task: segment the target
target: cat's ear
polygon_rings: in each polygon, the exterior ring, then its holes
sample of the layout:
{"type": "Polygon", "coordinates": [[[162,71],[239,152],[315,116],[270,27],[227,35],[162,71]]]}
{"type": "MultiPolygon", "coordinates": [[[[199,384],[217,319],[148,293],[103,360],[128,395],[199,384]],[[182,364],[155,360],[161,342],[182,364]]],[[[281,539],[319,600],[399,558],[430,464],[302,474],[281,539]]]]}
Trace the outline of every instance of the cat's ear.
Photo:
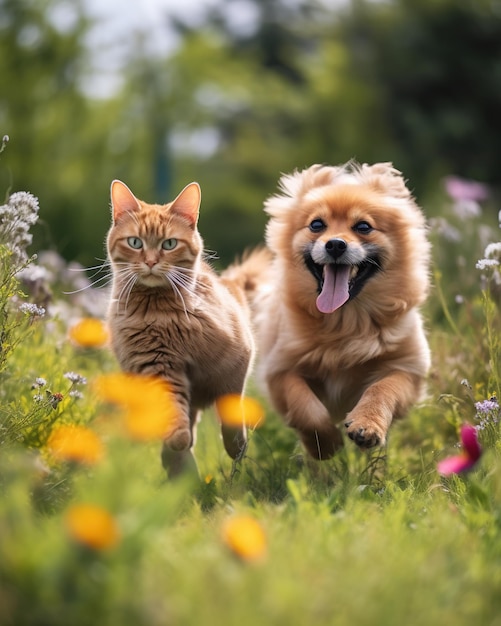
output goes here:
{"type": "Polygon", "coordinates": [[[111,185],[111,198],[113,221],[116,222],[124,214],[139,211],[141,207],[138,200],[126,185],[122,182],[118,180],[114,180],[111,185]]]}
{"type": "Polygon", "coordinates": [[[201,190],[199,184],[194,181],[186,186],[171,204],[170,206],[170,210],[181,216],[189,222],[190,226],[194,228],[197,224],[201,199],[201,190]]]}

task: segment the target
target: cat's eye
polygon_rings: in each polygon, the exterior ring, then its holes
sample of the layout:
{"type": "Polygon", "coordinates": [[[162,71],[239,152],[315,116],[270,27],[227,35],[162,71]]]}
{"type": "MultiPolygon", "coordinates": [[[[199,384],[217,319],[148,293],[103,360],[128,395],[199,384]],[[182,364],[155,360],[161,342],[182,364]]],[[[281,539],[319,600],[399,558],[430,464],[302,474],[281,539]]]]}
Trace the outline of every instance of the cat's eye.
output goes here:
{"type": "Polygon", "coordinates": [[[137,237],[131,236],[132,237],[128,237],[127,242],[130,247],[134,249],[140,249],[143,247],[143,243],[141,239],[137,237]]]}
{"type": "Polygon", "coordinates": [[[358,233],[364,235],[369,234],[373,229],[373,227],[366,221],[359,221],[353,226],[353,230],[358,233]]]}
{"type": "Polygon", "coordinates": [[[177,244],[177,239],[173,238],[169,238],[169,239],[164,240],[162,244],[162,248],[165,250],[171,250],[175,248],[177,244]]]}
{"type": "Polygon", "coordinates": [[[309,226],[310,231],[316,233],[321,232],[325,230],[326,226],[325,222],[321,219],[317,218],[312,220],[309,226]]]}

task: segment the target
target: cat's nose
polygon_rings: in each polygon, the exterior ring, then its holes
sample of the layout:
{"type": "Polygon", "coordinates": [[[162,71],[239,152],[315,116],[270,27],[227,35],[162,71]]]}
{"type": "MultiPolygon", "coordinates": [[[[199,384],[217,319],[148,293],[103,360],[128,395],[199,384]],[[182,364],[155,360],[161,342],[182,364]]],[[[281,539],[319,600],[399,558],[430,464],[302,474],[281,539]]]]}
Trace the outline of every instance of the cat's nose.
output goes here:
{"type": "Polygon", "coordinates": [[[145,262],[146,264],[150,269],[157,264],[156,260],[152,259],[147,259],[145,262]]]}

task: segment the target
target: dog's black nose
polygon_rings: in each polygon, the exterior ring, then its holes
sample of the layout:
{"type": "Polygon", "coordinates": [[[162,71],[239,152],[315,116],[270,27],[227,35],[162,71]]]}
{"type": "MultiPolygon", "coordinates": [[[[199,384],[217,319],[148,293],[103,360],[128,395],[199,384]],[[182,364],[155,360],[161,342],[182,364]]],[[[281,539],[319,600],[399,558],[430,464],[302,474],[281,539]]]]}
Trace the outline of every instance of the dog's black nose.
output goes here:
{"type": "Polygon", "coordinates": [[[325,249],[331,257],[335,259],[341,256],[346,250],[348,245],[346,241],[340,238],[334,238],[327,241],[325,245],[325,249]]]}

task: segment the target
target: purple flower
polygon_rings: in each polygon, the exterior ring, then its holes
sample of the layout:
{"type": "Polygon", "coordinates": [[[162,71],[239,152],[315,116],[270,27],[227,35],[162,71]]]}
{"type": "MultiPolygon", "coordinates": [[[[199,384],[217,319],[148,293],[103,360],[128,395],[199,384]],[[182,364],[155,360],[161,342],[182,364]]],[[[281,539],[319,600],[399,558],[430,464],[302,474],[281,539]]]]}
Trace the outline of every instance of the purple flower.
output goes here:
{"type": "Polygon", "coordinates": [[[462,454],[449,457],[438,463],[437,469],[440,474],[444,476],[461,473],[469,470],[477,463],[480,458],[482,451],[477,439],[477,429],[471,425],[462,425],[460,433],[463,450],[462,454]]]}
{"type": "Polygon", "coordinates": [[[493,411],[499,411],[499,405],[496,399],[492,397],[492,399],[475,402],[475,406],[477,413],[489,413],[493,411]]]}
{"type": "Polygon", "coordinates": [[[475,404],[476,413],[475,418],[478,422],[477,430],[482,430],[491,425],[498,424],[500,417],[500,407],[495,396],[494,396],[489,399],[477,402],[475,404]]]}
{"type": "Polygon", "coordinates": [[[479,202],[487,199],[489,195],[489,189],[487,185],[476,181],[464,179],[454,176],[447,176],[444,180],[445,188],[448,195],[456,202],[463,201],[470,201],[479,202]]]}

